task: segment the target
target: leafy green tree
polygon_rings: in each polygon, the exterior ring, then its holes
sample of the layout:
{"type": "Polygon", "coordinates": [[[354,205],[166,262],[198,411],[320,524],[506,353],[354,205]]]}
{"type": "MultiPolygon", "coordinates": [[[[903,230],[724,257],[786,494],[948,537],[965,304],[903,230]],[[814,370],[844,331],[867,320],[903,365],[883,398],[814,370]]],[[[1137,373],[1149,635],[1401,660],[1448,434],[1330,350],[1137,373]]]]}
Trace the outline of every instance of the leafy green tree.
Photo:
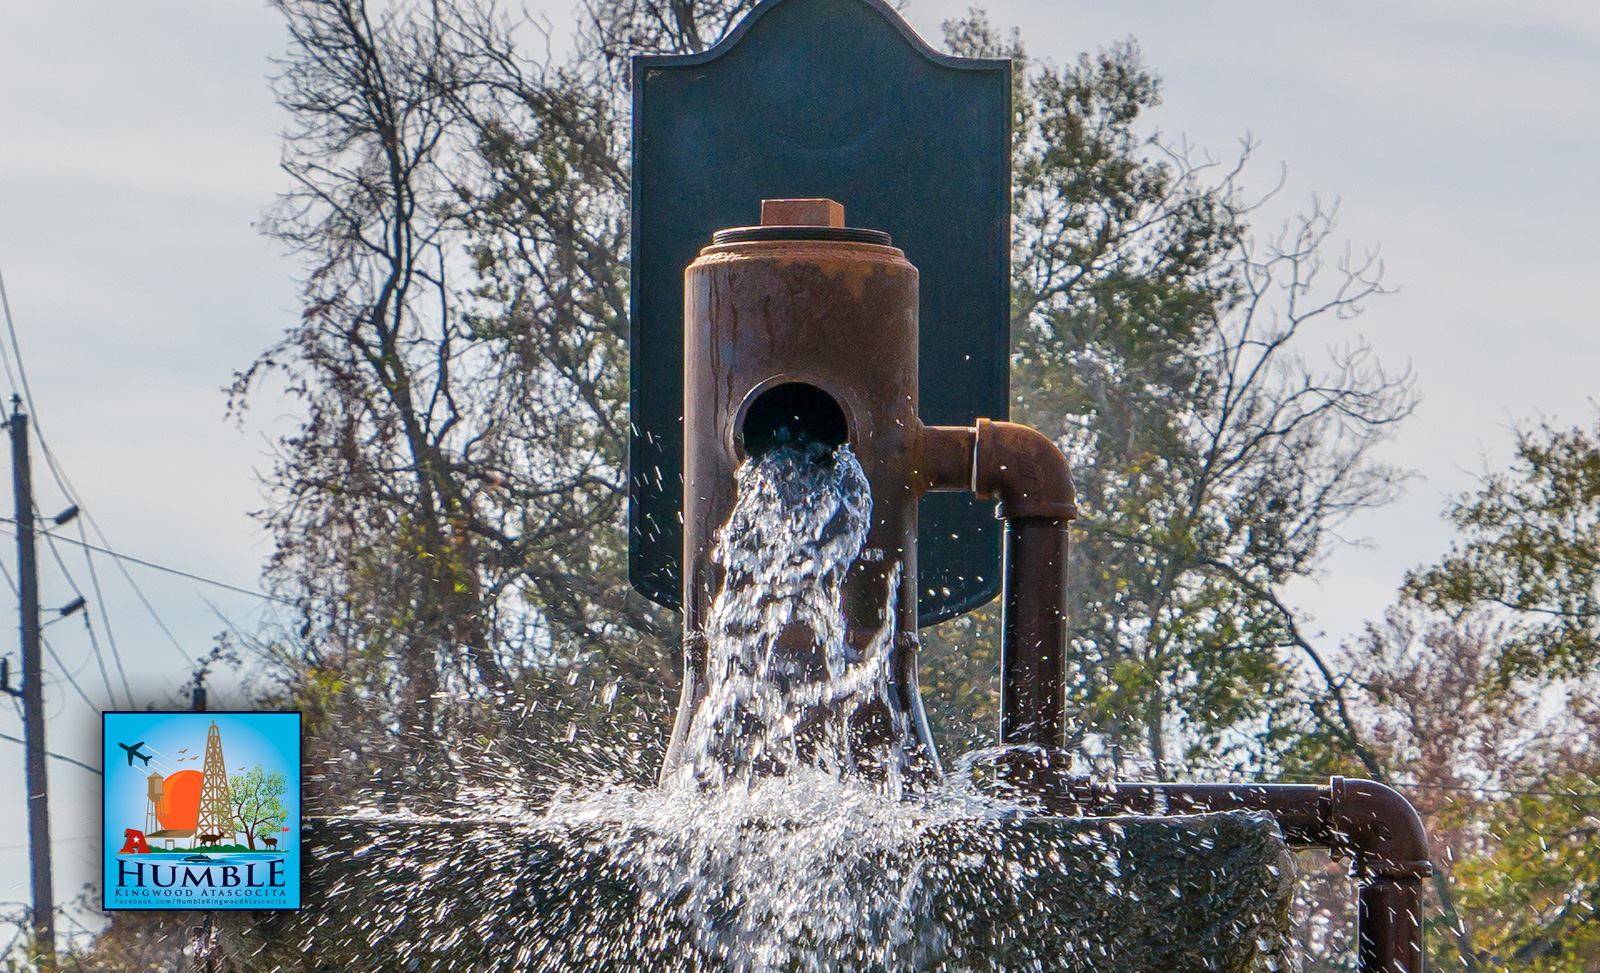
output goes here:
{"type": "Polygon", "coordinates": [[[1560,430],[1544,424],[1518,431],[1515,458],[1509,470],[1488,475],[1477,492],[1457,498],[1446,514],[1465,536],[1438,565],[1409,575],[1404,588],[1409,598],[1456,616],[1486,609],[1497,610],[1510,619],[1510,636],[1496,663],[1496,677],[1506,681],[1520,677],[1583,677],[1600,667],[1600,424],[1591,433],[1579,428],[1560,430]]]}
{"type": "MultiPolygon", "coordinates": [[[[1454,499],[1445,513],[1464,535],[1438,563],[1409,573],[1399,605],[1335,662],[1342,681],[1334,688],[1345,716],[1301,737],[1290,758],[1301,773],[1359,771],[1404,789],[1429,825],[1435,864],[1429,943],[1436,966],[1481,970],[1513,969],[1573,973],[1600,965],[1600,929],[1593,920],[1600,897],[1600,788],[1600,708],[1600,670],[1595,664],[1596,528],[1600,518],[1600,444],[1595,433],[1540,424],[1520,429],[1511,468],[1486,474],[1477,490],[1454,499]]],[[[1320,929],[1327,943],[1340,940],[1341,883],[1314,883],[1306,930],[1320,929]]],[[[1345,968],[1329,957],[1312,968],[1345,968]]]]}
{"type": "Polygon", "coordinates": [[[1499,743],[1479,746],[1477,779],[1503,783],[1499,791],[1469,792],[1449,813],[1461,840],[1448,844],[1445,859],[1458,919],[1450,924],[1456,959],[1470,969],[1590,970],[1600,963],[1600,937],[1594,919],[1600,896],[1600,798],[1594,783],[1600,779],[1600,714],[1594,702],[1600,695],[1600,606],[1600,433],[1541,424],[1519,429],[1511,468],[1487,474],[1476,491],[1456,498],[1445,514],[1464,535],[1438,564],[1409,573],[1402,590],[1406,603],[1440,612],[1456,626],[1490,618],[1498,634],[1476,667],[1473,709],[1493,700],[1519,699],[1524,725],[1502,733],[1499,743]]]}
{"type": "Polygon", "coordinates": [[[249,848],[255,850],[257,837],[274,837],[279,834],[289,814],[281,801],[287,790],[286,777],[282,771],[267,773],[259,763],[245,774],[229,778],[229,802],[235,826],[246,835],[249,848]]]}
{"type": "MultiPolygon", "coordinates": [[[[1274,237],[1260,238],[1247,225],[1252,211],[1237,182],[1249,150],[1230,168],[1199,162],[1138,130],[1144,113],[1160,102],[1160,84],[1130,41],[1062,68],[1029,63],[1018,37],[1003,38],[978,14],[946,25],[947,44],[958,54],[1010,56],[1018,62],[1014,126],[1013,416],[1054,436],[1072,461],[1083,515],[1074,534],[1069,705],[1076,726],[1068,745],[1119,766],[1162,776],[1197,762],[1244,773],[1275,766],[1278,753],[1317,722],[1333,678],[1281,596],[1285,583],[1312,574],[1334,541],[1333,529],[1353,512],[1391,500],[1401,473],[1372,459],[1371,449],[1412,407],[1409,377],[1386,374],[1369,348],[1338,326],[1384,290],[1376,257],[1329,259],[1334,215],[1318,208],[1274,237]]],[[[997,618],[993,608],[947,625],[930,640],[928,694],[947,736],[980,740],[984,733],[937,702],[943,695],[990,722],[997,618]]]]}
{"type": "Polygon", "coordinates": [[[1529,790],[1464,803],[1454,814],[1475,841],[1465,849],[1453,845],[1450,850],[1460,863],[1450,868],[1459,910],[1472,921],[1458,925],[1471,936],[1442,936],[1440,967],[1466,953],[1474,957],[1468,968],[1528,970],[1537,973],[1586,973],[1600,967],[1600,928],[1593,917],[1600,901],[1600,809],[1594,785],[1599,768],[1591,758],[1578,773],[1551,772],[1531,779],[1529,790]]]}

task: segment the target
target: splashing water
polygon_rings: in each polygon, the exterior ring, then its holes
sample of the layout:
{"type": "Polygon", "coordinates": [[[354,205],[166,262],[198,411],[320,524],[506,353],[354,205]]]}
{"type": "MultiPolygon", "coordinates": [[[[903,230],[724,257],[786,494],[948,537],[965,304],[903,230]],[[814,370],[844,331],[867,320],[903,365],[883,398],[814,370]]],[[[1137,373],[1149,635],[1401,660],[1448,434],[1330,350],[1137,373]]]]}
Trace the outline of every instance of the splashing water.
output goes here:
{"type": "Polygon", "coordinates": [[[906,802],[894,800],[860,781],[809,766],[792,769],[787,775],[711,790],[615,790],[556,804],[546,817],[549,826],[621,836],[607,849],[613,861],[627,870],[642,892],[642,908],[660,909],[666,922],[685,931],[699,956],[716,958],[718,968],[745,973],[806,970],[925,968],[922,961],[944,939],[927,904],[931,888],[925,884],[931,855],[918,842],[935,827],[1006,817],[1005,808],[966,792],[942,791],[906,802]]]}
{"type": "MultiPolygon", "coordinates": [[[[880,628],[862,652],[850,649],[841,597],[845,578],[860,553],[871,523],[871,490],[857,459],[846,446],[830,454],[814,443],[808,450],[784,446],[744,463],[737,474],[738,500],[712,554],[723,571],[723,584],[710,609],[706,634],[709,686],[689,730],[685,760],[677,782],[717,788],[735,781],[747,786],[755,777],[781,775],[805,764],[842,777],[852,775],[863,743],[850,732],[853,719],[866,708],[889,713],[888,665],[896,634],[893,608],[899,580],[899,565],[892,571],[880,628]]],[[[872,762],[886,769],[884,788],[893,795],[899,793],[898,755],[880,754],[872,762]]]]}
{"type": "Polygon", "coordinates": [[[659,791],[611,790],[552,806],[546,820],[564,828],[576,825],[631,836],[614,850],[643,888],[648,904],[666,903],[693,935],[698,950],[737,972],[890,967],[920,954],[929,937],[920,866],[890,863],[936,823],[1015,814],[1015,810],[956,789],[903,800],[898,754],[877,754],[884,776],[868,780],[857,771],[862,744],[851,725],[864,710],[888,710],[889,657],[894,641],[898,565],[891,573],[880,627],[862,652],[849,646],[841,594],[846,576],[860,554],[871,523],[871,490],[859,463],[847,446],[827,454],[816,444],[809,449],[782,446],[744,464],[737,473],[737,502],[712,554],[724,581],[710,609],[706,634],[709,686],[688,734],[685,761],[677,779],[659,791]]]}
{"type": "Polygon", "coordinates": [[[737,504],[713,551],[724,582],[707,616],[708,688],[691,724],[682,771],[663,788],[613,786],[559,793],[536,814],[505,787],[473,795],[476,819],[424,819],[390,815],[328,820],[327,852],[313,855],[307,888],[328,888],[327,901],[301,913],[288,955],[241,943],[234,956],[258,955],[263,970],[322,952],[364,969],[470,970],[716,970],[740,973],[841,970],[1251,970],[1280,968],[1287,918],[1287,884],[1264,896],[1288,863],[1271,820],[1228,825],[1246,837],[1220,858],[1209,843],[1216,827],[1178,818],[1134,828],[1095,819],[1028,821],[1030,808],[982,793],[964,771],[934,789],[900,788],[895,753],[875,755],[885,774],[863,773],[856,720],[886,707],[898,569],[891,572],[880,626],[859,650],[851,648],[841,595],[871,525],[871,495],[860,465],[846,447],[830,455],[781,446],[739,469],[737,504]],[[1207,881],[1170,881],[1174,867],[1213,861],[1207,881]],[[1187,907],[1189,934],[1174,940],[1162,919],[1187,907]],[[1232,895],[1226,908],[1197,906],[1232,895]],[[1273,949],[1256,950],[1258,929],[1273,949]]]}

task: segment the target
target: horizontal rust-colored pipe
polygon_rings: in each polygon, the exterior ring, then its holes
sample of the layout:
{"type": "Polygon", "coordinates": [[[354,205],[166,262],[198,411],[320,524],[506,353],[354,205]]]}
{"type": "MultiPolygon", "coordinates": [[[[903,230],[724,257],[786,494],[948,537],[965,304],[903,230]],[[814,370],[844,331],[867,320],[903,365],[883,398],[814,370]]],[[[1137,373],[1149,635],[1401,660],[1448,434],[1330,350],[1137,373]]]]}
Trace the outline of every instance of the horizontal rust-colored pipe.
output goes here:
{"type": "Polygon", "coordinates": [[[1023,425],[980,418],[973,427],[923,427],[920,438],[920,465],[926,490],[967,490],[997,503],[997,516],[1006,522],[1003,570],[1000,735],[1002,743],[1059,746],[1063,731],[1065,646],[1068,620],[1067,599],[1068,523],[1076,517],[1075,490],[1065,457],[1047,435],[1023,425]]]}
{"type": "Polygon", "coordinates": [[[1225,811],[1259,811],[1272,814],[1290,846],[1323,848],[1352,858],[1351,875],[1357,882],[1358,969],[1364,973],[1423,973],[1425,960],[1422,932],[1422,880],[1433,873],[1425,827],[1412,805],[1394,789],[1374,781],[1333,777],[1327,785],[1121,782],[1101,783],[1068,773],[1070,758],[1064,751],[1027,746],[1010,748],[997,759],[1002,781],[1021,792],[1037,796],[1050,813],[1100,816],[1123,814],[1175,815],[1225,811]]]}

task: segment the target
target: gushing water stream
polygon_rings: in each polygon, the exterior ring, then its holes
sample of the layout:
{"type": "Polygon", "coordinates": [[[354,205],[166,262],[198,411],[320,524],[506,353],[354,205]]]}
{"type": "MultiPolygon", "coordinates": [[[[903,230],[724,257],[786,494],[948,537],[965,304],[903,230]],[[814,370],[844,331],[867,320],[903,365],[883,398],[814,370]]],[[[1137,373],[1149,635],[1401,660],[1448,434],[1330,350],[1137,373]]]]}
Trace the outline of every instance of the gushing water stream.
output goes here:
{"type": "Polygon", "coordinates": [[[552,806],[547,822],[594,827],[633,837],[618,851],[653,904],[668,904],[691,929],[700,950],[735,971],[824,970],[892,966],[895,957],[910,958],[929,934],[919,866],[899,857],[924,829],[938,823],[1015,813],[1012,809],[955,787],[904,799],[897,752],[872,755],[884,772],[870,779],[857,772],[862,742],[852,728],[868,709],[887,714],[889,652],[895,637],[892,582],[881,626],[862,652],[848,646],[840,592],[846,575],[861,553],[873,509],[867,479],[847,446],[832,452],[783,446],[741,466],[735,511],[719,535],[714,560],[724,573],[706,633],[710,686],[691,726],[685,760],[678,777],[661,790],[611,789],[552,806]]]}
{"type": "MultiPolygon", "coordinates": [[[[692,724],[679,783],[719,788],[733,782],[748,786],[756,776],[782,775],[804,765],[841,777],[849,775],[858,741],[852,738],[851,724],[862,708],[879,701],[887,712],[889,653],[896,638],[893,607],[899,572],[895,569],[879,630],[862,653],[849,648],[841,600],[844,578],[861,552],[872,519],[869,482],[847,446],[830,455],[815,443],[809,450],[785,446],[744,463],[737,475],[738,498],[730,519],[720,533],[713,557],[723,572],[723,584],[711,608],[706,636],[709,688],[692,724]]],[[[879,753],[873,763],[885,768],[890,792],[898,791],[898,761],[879,753]]]]}

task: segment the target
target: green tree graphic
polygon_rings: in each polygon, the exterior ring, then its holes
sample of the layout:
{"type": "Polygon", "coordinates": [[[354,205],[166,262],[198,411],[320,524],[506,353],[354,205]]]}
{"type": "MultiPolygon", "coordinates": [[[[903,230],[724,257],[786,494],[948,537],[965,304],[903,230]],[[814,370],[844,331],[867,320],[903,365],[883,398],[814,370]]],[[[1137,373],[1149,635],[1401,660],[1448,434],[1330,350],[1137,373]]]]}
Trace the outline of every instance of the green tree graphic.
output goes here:
{"type": "Polygon", "coordinates": [[[237,829],[245,834],[250,850],[256,850],[256,838],[278,834],[289,814],[281,799],[287,788],[286,778],[282,771],[267,772],[258,764],[245,775],[231,778],[229,782],[229,800],[237,829]]]}

